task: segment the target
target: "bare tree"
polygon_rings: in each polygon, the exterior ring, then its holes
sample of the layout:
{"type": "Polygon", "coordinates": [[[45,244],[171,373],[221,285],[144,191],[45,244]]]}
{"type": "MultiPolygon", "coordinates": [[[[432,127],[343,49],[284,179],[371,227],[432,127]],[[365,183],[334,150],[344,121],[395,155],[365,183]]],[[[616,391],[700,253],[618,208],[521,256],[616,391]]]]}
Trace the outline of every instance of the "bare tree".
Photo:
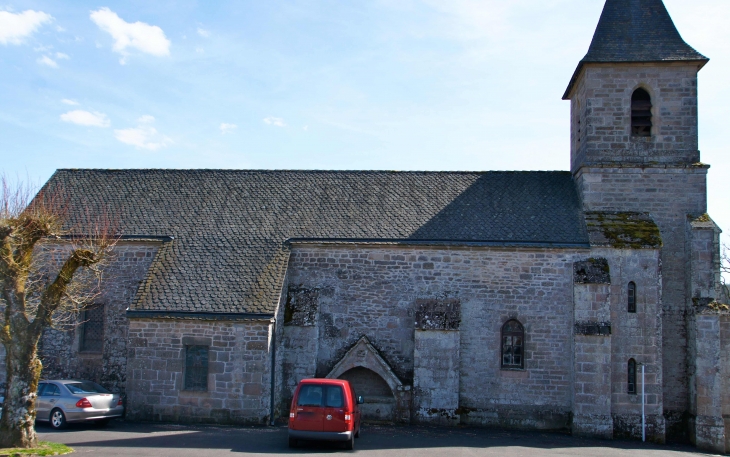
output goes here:
{"type": "Polygon", "coordinates": [[[2,292],[0,299],[0,339],[6,351],[6,393],[0,423],[0,447],[36,447],[37,440],[34,428],[37,388],[43,366],[38,356],[38,343],[44,329],[54,326],[67,326],[77,321],[76,314],[100,292],[101,267],[111,252],[116,240],[110,219],[105,214],[93,216],[89,210],[78,227],[69,228],[68,202],[62,189],[43,188],[35,197],[30,185],[11,185],[3,175],[0,179],[0,285],[2,292]]]}
{"type": "Polygon", "coordinates": [[[720,268],[722,291],[722,296],[718,299],[724,303],[730,303],[730,284],[728,284],[728,279],[730,276],[730,248],[727,244],[723,244],[722,249],[722,253],[720,259],[720,268]]]}

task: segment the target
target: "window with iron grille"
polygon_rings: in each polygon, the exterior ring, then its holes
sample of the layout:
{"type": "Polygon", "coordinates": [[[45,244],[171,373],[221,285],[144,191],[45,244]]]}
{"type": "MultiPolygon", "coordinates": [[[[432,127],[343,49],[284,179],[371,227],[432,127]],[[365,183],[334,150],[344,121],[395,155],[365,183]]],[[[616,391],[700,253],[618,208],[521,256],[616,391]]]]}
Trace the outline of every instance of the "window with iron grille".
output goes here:
{"type": "Polygon", "coordinates": [[[630,394],[637,394],[636,381],[637,377],[636,366],[637,366],[636,362],[633,358],[628,361],[628,385],[627,392],[630,394]]]}
{"type": "Polygon", "coordinates": [[[628,313],[637,313],[636,298],[636,286],[634,282],[630,282],[628,285],[628,291],[627,289],[628,295],[627,294],[628,302],[628,313]]]}
{"type": "Polygon", "coordinates": [[[200,345],[190,345],[185,347],[184,390],[195,391],[207,391],[208,387],[208,369],[209,347],[200,345]]]}
{"type": "Polygon", "coordinates": [[[524,368],[524,329],[522,325],[519,321],[513,319],[508,321],[503,325],[501,333],[502,340],[501,355],[501,368],[524,368]]]}
{"type": "Polygon", "coordinates": [[[82,324],[80,327],[80,343],[79,345],[80,351],[89,352],[102,352],[103,347],[104,327],[104,306],[100,303],[87,308],[82,314],[82,324]]]}
{"type": "Polygon", "coordinates": [[[631,130],[632,136],[643,137],[651,137],[652,119],[652,114],[651,112],[652,106],[650,94],[646,90],[639,88],[634,91],[631,101],[631,130]]]}

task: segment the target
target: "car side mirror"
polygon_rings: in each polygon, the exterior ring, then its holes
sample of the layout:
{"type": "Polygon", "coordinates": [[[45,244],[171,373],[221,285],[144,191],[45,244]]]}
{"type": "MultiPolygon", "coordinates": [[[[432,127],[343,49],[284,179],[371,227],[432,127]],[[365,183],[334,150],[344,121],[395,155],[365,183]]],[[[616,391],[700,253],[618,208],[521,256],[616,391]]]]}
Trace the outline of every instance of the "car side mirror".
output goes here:
{"type": "Polygon", "coordinates": [[[364,402],[364,400],[362,396],[358,396],[357,399],[357,404],[363,404],[364,402]]]}

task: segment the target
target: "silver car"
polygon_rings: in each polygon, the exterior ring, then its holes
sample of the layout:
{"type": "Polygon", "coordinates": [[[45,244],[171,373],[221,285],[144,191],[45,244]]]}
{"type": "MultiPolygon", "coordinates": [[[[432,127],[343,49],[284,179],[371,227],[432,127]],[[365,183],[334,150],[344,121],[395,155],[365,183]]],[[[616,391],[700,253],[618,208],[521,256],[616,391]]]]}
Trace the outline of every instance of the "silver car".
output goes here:
{"type": "Polygon", "coordinates": [[[105,423],[114,418],[121,417],[124,410],[120,394],[113,394],[101,386],[91,381],[79,380],[49,380],[40,382],[38,386],[38,395],[36,403],[36,421],[49,421],[52,428],[59,429],[65,427],[67,423],[91,421],[105,423]]]}

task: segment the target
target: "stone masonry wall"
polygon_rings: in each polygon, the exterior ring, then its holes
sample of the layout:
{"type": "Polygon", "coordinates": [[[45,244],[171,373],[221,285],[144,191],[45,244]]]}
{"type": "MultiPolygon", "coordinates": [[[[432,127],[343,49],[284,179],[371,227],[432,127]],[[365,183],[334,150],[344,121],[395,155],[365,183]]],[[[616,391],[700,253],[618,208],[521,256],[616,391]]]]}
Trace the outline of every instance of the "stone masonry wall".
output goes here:
{"type": "Polygon", "coordinates": [[[571,385],[572,369],[569,352],[572,335],[572,263],[579,250],[498,248],[426,248],[414,247],[302,245],[292,248],[288,272],[289,287],[318,290],[316,327],[318,338],[316,351],[308,354],[310,331],[302,327],[301,341],[293,332],[281,342],[298,352],[296,370],[284,369],[284,385],[293,386],[308,368],[317,367],[310,375],[325,376],[361,336],[366,336],[405,385],[413,384],[415,303],[420,299],[459,300],[461,305],[460,350],[460,411],[463,423],[508,425],[525,427],[564,428],[568,426],[571,408],[571,385]],[[525,370],[500,370],[500,329],[509,318],[519,319],[526,331],[525,370]]]}
{"type": "Polygon", "coordinates": [[[244,321],[240,322],[196,320],[146,319],[130,319],[127,373],[127,417],[136,420],[152,420],[156,421],[261,424],[268,420],[270,404],[270,361],[269,354],[271,326],[270,321],[244,321]],[[185,345],[208,345],[208,391],[185,391],[183,382],[185,345]]]}
{"type": "Polygon", "coordinates": [[[730,315],[724,315],[720,317],[721,342],[720,375],[722,382],[722,389],[721,398],[722,412],[725,429],[725,452],[730,454],[730,315]]]}
{"type": "Polygon", "coordinates": [[[672,64],[631,64],[587,65],[571,99],[571,169],[575,174],[581,166],[607,163],[622,164],[680,163],[691,164],[699,161],[697,117],[697,64],[676,63],[672,64]],[[650,93],[652,104],[652,137],[631,137],[631,96],[639,86],[650,93]]]}
{"type": "Polygon", "coordinates": [[[637,393],[628,394],[628,360],[632,358],[638,363],[645,365],[645,380],[647,440],[661,442],[665,441],[665,423],[663,415],[662,361],[661,277],[659,269],[659,251],[652,249],[597,249],[594,254],[606,258],[609,263],[611,274],[610,301],[610,320],[612,324],[611,351],[612,376],[611,381],[611,409],[615,438],[641,439],[641,366],[637,367],[637,393]],[[628,313],[628,282],[634,282],[636,286],[636,313],[628,313]]]}
{"type": "Polygon", "coordinates": [[[699,215],[706,213],[706,167],[668,168],[648,166],[644,168],[583,168],[575,176],[586,210],[631,211],[648,212],[660,228],[663,244],[661,257],[662,281],[663,322],[662,326],[664,405],[665,413],[673,424],[679,427],[670,432],[674,436],[680,435],[682,424],[677,422],[688,408],[687,328],[686,324],[687,310],[690,305],[690,292],[687,287],[689,254],[686,241],[687,214],[699,215]]]}
{"type": "Polygon", "coordinates": [[[699,163],[697,119],[697,65],[689,63],[664,63],[660,64],[633,64],[587,65],[571,97],[571,164],[586,210],[601,210],[649,212],[660,228],[664,246],[662,253],[663,281],[663,357],[664,409],[670,423],[672,436],[680,436],[683,429],[682,418],[688,408],[687,326],[686,317],[690,292],[687,288],[688,255],[684,231],[687,214],[700,215],[706,212],[706,166],[699,163]],[[652,137],[634,137],[630,136],[631,94],[640,87],[648,91],[652,101],[652,137]]]}
{"type": "MultiPolygon", "coordinates": [[[[62,330],[50,329],[45,331],[40,343],[40,354],[43,364],[42,378],[47,379],[79,378],[92,380],[115,392],[124,392],[126,381],[126,364],[128,320],[125,314],[159,247],[159,242],[132,242],[120,241],[114,249],[114,253],[104,271],[102,286],[102,294],[93,303],[104,304],[104,344],[101,352],[84,352],[79,349],[81,326],[76,326],[62,330]]],[[[51,246],[53,263],[58,267],[65,260],[68,246],[51,246]]]]}

